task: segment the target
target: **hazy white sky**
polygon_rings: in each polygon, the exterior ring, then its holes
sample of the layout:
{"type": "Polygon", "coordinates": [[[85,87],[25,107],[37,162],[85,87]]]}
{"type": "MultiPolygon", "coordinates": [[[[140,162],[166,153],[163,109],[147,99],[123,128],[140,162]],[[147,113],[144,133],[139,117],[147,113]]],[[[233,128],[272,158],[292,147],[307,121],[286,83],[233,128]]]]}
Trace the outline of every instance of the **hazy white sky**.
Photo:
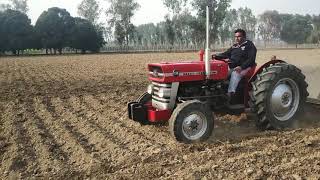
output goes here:
{"type": "MultiPolygon", "coordinates": [[[[266,10],[277,10],[282,13],[315,14],[320,14],[320,0],[232,0],[232,8],[246,7],[246,6],[252,9],[255,15],[260,14],[266,10]]],[[[143,24],[151,22],[159,22],[163,20],[167,10],[163,5],[162,0],[136,0],[141,6],[139,10],[135,15],[132,22],[136,25],[143,24]]],[[[28,0],[29,9],[30,9],[28,14],[34,24],[40,14],[45,10],[51,7],[59,7],[67,9],[72,16],[77,16],[77,5],[83,0],[28,0]]],[[[107,5],[105,0],[99,0],[103,8],[106,9],[107,5]]],[[[0,0],[0,3],[4,3],[8,0],[0,0]]]]}

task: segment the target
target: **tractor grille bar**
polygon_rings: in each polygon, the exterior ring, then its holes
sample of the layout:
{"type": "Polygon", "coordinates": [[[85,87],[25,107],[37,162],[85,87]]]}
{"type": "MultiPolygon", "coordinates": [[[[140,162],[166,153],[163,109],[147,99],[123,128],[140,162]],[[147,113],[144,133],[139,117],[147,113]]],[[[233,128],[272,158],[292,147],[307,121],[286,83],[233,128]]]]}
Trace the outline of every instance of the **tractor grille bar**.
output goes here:
{"type": "Polygon", "coordinates": [[[170,108],[171,89],[172,85],[171,83],[169,84],[164,84],[160,83],[152,82],[153,86],[152,101],[152,103],[153,107],[154,107],[161,110],[165,110],[170,108]]]}

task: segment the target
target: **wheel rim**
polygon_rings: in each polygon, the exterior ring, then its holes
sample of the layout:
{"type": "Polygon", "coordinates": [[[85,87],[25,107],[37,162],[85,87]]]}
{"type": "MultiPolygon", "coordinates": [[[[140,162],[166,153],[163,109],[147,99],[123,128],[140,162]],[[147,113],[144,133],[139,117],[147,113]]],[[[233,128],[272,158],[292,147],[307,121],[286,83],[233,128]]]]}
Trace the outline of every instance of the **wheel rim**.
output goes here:
{"type": "Polygon", "coordinates": [[[200,112],[192,112],[183,120],[182,131],[185,137],[189,139],[190,140],[196,140],[200,138],[205,134],[208,124],[207,125],[207,120],[204,114],[200,112]]]}
{"type": "Polygon", "coordinates": [[[280,121],[286,121],[293,117],[297,110],[299,105],[300,97],[300,93],[299,88],[297,84],[294,80],[287,78],[285,78],[278,81],[273,90],[271,98],[271,109],[274,116],[276,118],[280,121]]]}

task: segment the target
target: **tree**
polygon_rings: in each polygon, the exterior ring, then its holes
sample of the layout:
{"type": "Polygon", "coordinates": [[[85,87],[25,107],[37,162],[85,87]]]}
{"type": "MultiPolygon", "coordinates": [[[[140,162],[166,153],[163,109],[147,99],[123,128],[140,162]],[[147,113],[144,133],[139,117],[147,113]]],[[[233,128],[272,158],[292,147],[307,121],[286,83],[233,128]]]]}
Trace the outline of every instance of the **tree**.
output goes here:
{"type": "Polygon", "coordinates": [[[191,38],[185,35],[189,33],[190,33],[190,18],[191,16],[187,6],[188,0],[163,0],[163,4],[168,8],[169,12],[170,13],[165,16],[166,21],[167,31],[167,37],[173,38],[175,39],[170,39],[169,43],[172,45],[174,44],[185,45],[189,44],[191,38]]]}
{"type": "Polygon", "coordinates": [[[173,24],[173,22],[167,17],[166,16],[165,25],[166,39],[168,40],[167,42],[171,45],[173,45],[174,44],[175,36],[173,24]]]}
{"type": "Polygon", "coordinates": [[[281,24],[281,18],[280,14],[276,11],[265,11],[264,13],[259,16],[258,26],[258,30],[260,35],[264,41],[266,47],[266,43],[271,40],[274,39],[278,39],[280,38],[281,24]]]}
{"type": "Polygon", "coordinates": [[[78,9],[78,14],[82,17],[86,19],[92,23],[92,24],[96,25],[100,15],[101,11],[101,10],[97,1],[95,0],[84,0],[79,4],[78,9]]]}
{"type": "Polygon", "coordinates": [[[219,27],[223,24],[223,21],[227,13],[227,8],[230,7],[231,0],[193,0],[192,5],[196,10],[198,15],[197,19],[200,24],[203,24],[199,30],[197,31],[201,31],[203,35],[199,34],[199,40],[200,38],[202,42],[205,42],[205,38],[206,10],[206,6],[209,5],[210,7],[210,36],[210,42],[216,42],[216,41],[218,37],[218,31],[219,27]]]}
{"type": "Polygon", "coordinates": [[[206,25],[202,22],[199,21],[198,18],[194,17],[193,16],[189,23],[190,24],[191,34],[191,39],[192,43],[198,46],[199,45],[203,45],[203,41],[204,43],[206,33],[203,31],[206,27],[206,25]]]}
{"type": "Polygon", "coordinates": [[[101,39],[103,39],[100,34],[96,30],[93,24],[88,20],[80,18],[75,18],[75,24],[73,28],[72,27],[71,47],[76,49],[80,49],[82,53],[84,53],[88,50],[94,52],[98,52],[101,46],[103,45],[101,39]]]}
{"type": "Polygon", "coordinates": [[[54,52],[55,53],[57,49],[61,55],[62,49],[63,47],[67,47],[70,44],[71,30],[74,26],[74,20],[66,10],[67,9],[62,9],[55,7],[51,8],[47,9],[49,10],[43,12],[38,19],[35,26],[36,31],[38,32],[41,39],[42,44],[43,48],[48,49],[54,48],[54,52]]]}
{"type": "Polygon", "coordinates": [[[6,10],[11,8],[10,4],[0,4],[0,12],[2,12],[6,10]]]}
{"type": "Polygon", "coordinates": [[[282,30],[280,34],[281,40],[282,40],[288,43],[296,44],[296,48],[298,43],[299,44],[306,42],[307,38],[308,37],[309,37],[313,28],[312,27],[312,23],[310,17],[306,16],[298,15],[299,14],[295,15],[289,20],[285,22],[282,30]]]}
{"type": "Polygon", "coordinates": [[[144,24],[140,25],[135,28],[135,38],[134,43],[140,45],[147,46],[151,46],[157,44],[157,27],[152,23],[147,23],[149,24],[144,24]]]}
{"type": "Polygon", "coordinates": [[[0,11],[0,55],[5,52],[6,43],[7,37],[5,36],[5,32],[4,28],[3,23],[5,19],[4,12],[0,11]]]}
{"type": "Polygon", "coordinates": [[[251,9],[247,8],[239,8],[237,11],[237,27],[243,29],[247,32],[247,37],[250,39],[254,39],[255,37],[255,29],[257,22],[257,20],[253,14],[251,9]]]}
{"type": "Polygon", "coordinates": [[[114,35],[115,33],[115,37],[120,45],[124,44],[128,46],[130,39],[130,34],[133,34],[134,28],[133,24],[131,22],[132,17],[133,17],[136,10],[140,7],[138,3],[135,2],[135,0],[107,0],[110,2],[110,6],[106,13],[108,17],[110,17],[109,21],[110,25],[115,29],[114,35]]]}
{"type": "Polygon", "coordinates": [[[27,1],[29,0],[10,0],[12,5],[11,9],[12,8],[14,10],[19,11],[25,14],[27,14],[28,10],[29,10],[28,7],[27,1]]]}
{"type": "Polygon", "coordinates": [[[218,28],[220,39],[223,45],[225,45],[226,42],[233,42],[234,30],[239,27],[237,27],[238,22],[237,11],[236,9],[229,9],[231,10],[227,11],[225,19],[224,18],[222,25],[218,28]]]}
{"type": "Polygon", "coordinates": [[[313,43],[320,44],[320,15],[314,15],[312,18],[312,25],[313,29],[310,36],[308,37],[307,41],[311,43],[313,43]]]}
{"type": "Polygon", "coordinates": [[[183,7],[186,7],[186,5],[188,1],[189,0],[163,0],[163,4],[167,7],[174,17],[174,15],[176,15],[181,14],[179,13],[183,11],[183,7]]]}
{"type": "Polygon", "coordinates": [[[31,20],[27,17],[27,15],[21,12],[14,10],[9,9],[1,13],[0,24],[1,30],[1,34],[6,36],[1,36],[0,41],[2,41],[2,47],[2,51],[12,51],[14,55],[15,54],[20,54],[20,51],[25,49],[30,48],[30,44],[32,40],[33,30],[33,28],[31,24],[31,20]]]}

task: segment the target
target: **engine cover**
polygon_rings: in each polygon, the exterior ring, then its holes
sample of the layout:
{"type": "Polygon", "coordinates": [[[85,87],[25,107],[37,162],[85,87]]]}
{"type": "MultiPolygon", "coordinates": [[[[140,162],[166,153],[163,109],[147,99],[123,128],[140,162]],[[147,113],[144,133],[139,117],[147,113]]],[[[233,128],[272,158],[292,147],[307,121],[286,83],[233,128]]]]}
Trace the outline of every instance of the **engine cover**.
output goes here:
{"type": "MultiPolygon", "coordinates": [[[[205,72],[205,63],[202,61],[194,61],[192,62],[179,62],[167,63],[169,62],[161,63],[156,63],[148,64],[149,80],[162,83],[181,82],[194,81],[198,81],[205,80],[206,77],[205,72]]],[[[227,79],[228,73],[228,64],[222,61],[214,60],[210,61],[211,67],[211,71],[210,80],[222,80],[227,79]]]]}

